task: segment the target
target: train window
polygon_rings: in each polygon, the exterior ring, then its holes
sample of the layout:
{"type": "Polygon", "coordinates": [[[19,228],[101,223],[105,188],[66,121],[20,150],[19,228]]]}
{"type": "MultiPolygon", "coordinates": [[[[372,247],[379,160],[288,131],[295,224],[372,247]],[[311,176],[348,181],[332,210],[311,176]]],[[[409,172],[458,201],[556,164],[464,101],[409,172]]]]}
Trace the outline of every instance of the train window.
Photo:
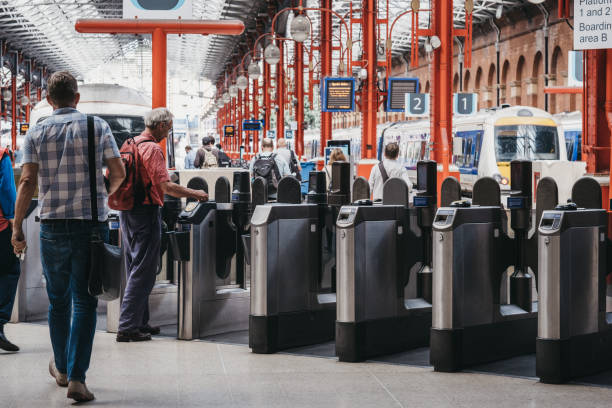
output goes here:
{"type": "Polygon", "coordinates": [[[507,162],[516,159],[543,160],[559,160],[559,151],[557,129],[551,126],[525,125],[495,126],[495,141],[496,157],[498,162],[507,162]]]}
{"type": "Polygon", "coordinates": [[[115,138],[118,147],[120,148],[126,139],[131,136],[132,137],[138,136],[145,128],[144,119],[142,116],[129,116],[107,115],[96,115],[108,123],[115,138]]]}

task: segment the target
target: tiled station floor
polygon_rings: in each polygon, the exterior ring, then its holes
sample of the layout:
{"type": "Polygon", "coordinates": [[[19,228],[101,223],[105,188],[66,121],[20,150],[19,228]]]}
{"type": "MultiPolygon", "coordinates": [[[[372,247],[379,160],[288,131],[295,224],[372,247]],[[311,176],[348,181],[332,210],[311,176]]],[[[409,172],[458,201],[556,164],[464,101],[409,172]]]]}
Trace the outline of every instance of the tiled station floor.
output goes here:
{"type": "MultiPolygon", "coordinates": [[[[88,374],[88,386],[97,399],[88,405],[112,407],[332,407],[543,407],[612,407],[612,388],[580,385],[547,385],[538,383],[535,379],[468,373],[434,373],[431,368],[368,362],[357,364],[340,363],[333,359],[284,354],[254,355],[247,346],[200,341],[180,341],[167,337],[158,337],[147,343],[116,343],[114,334],[97,331],[91,368],[88,374]]],[[[22,323],[6,326],[7,336],[19,345],[23,351],[15,354],[0,353],[0,407],[44,407],[67,406],[73,402],[65,397],[67,390],[57,387],[47,370],[51,349],[47,326],[22,323]]]]}

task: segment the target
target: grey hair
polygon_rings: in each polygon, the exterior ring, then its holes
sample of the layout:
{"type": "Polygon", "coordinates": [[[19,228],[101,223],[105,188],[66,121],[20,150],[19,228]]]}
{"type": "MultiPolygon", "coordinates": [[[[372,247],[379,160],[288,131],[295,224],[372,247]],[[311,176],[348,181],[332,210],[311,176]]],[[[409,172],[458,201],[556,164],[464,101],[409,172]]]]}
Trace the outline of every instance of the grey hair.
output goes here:
{"type": "Polygon", "coordinates": [[[151,129],[155,129],[160,123],[167,123],[172,121],[173,117],[172,113],[168,109],[164,107],[159,107],[161,108],[156,108],[150,111],[145,114],[145,126],[151,129]]]}

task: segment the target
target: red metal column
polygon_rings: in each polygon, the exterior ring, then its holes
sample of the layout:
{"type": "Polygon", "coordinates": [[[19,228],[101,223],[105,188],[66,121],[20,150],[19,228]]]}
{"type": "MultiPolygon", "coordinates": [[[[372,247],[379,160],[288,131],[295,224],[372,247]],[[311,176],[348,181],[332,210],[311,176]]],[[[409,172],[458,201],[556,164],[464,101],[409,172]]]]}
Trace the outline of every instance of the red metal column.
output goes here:
{"type": "Polygon", "coordinates": [[[11,150],[14,151],[16,150],[17,130],[17,86],[16,79],[17,81],[16,67],[14,67],[14,72],[11,73],[11,96],[12,94],[11,103],[11,150]]]}
{"type": "Polygon", "coordinates": [[[439,49],[435,50],[431,67],[431,77],[433,78],[431,96],[431,133],[433,140],[434,161],[443,164],[443,179],[448,176],[449,157],[449,143],[452,133],[452,85],[453,26],[453,0],[434,0],[433,5],[433,30],[442,42],[439,49]]]}
{"type": "Polygon", "coordinates": [[[24,86],[25,94],[25,95],[28,99],[28,104],[26,105],[25,116],[25,122],[29,123],[30,119],[30,114],[31,110],[32,102],[30,99],[30,82],[25,82],[24,86]]]}
{"type": "Polygon", "coordinates": [[[304,51],[302,43],[295,42],[295,60],[294,64],[295,74],[295,95],[297,102],[295,116],[297,124],[297,129],[295,139],[296,140],[295,149],[297,156],[300,157],[303,155],[304,147],[304,72],[303,55],[304,51]]]}
{"type": "Polygon", "coordinates": [[[276,136],[277,140],[284,137],[284,127],[285,93],[284,70],[284,45],[283,41],[278,41],[278,46],[280,50],[280,60],[276,67],[276,89],[277,93],[276,98],[276,104],[278,108],[276,119],[276,136]]]}
{"type": "Polygon", "coordinates": [[[362,2],[363,52],[363,64],[368,73],[368,77],[363,87],[361,99],[362,129],[362,158],[367,159],[375,158],[376,150],[376,131],[378,106],[377,61],[376,36],[377,20],[377,0],[365,0],[362,2]]]}
{"type": "Polygon", "coordinates": [[[237,117],[235,131],[238,137],[237,139],[238,141],[237,151],[240,152],[240,146],[244,145],[242,128],[243,112],[244,107],[243,102],[243,91],[238,90],[237,109],[237,117]]]}
{"type": "MultiPolygon", "coordinates": [[[[321,10],[321,21],[319,47],[321,69],[320,70],[320,80],[319,87],[323,82],[323,78],[332,75],[332,12],[321,10]]],[[[329,112],[321,112],[320,137],[320,155],[323,156],[327,141],[332,139],[332,114],[329,112]]],[[[322,9],[332,9],[332,0],[321,0],[320,3],[322,9]]],[[[369,0],[373,2],[376,0],[369,0]]]]}
{"type": "MultiPolygon", "coordinates": [[[[259,85],[258,80],[253,80],[253,115],[254,119],[258,120],[260,119],[259,104],[259,85]]],[[[258,152],[259,132],[255,131],[253,135],[253,152],[256,153],[258,152]]]]}
{"type": "MultiPolygon", "coordinates": [[[[152,108],[165,107],[166,105],[166,92],[167,70],[167,44],[165,32],[160,28],[153,29],[152,38],[152,108]]],[[[166,154],[166,138],[159,143],[165,156],[166,154]]]]}
{"type": "MultiPolygon", "coordinates": [[[[264,62],[264,77],[262,89],[263,94],[264,112],[264,131],[263,138],[267,137],[270,126],[271,104],[271,97],[269,91],[271,87],[271,72],[270,65],[264,62]]],[[[259,149],[259,146],[256,148],[259,149]]]]}
{"type": "MultiPolygon", "coordinates": [[[[244,106],[245,108],[244,119],[248,120],[251,119],[250,110],[250,99],[249,95],[250,91],[250,88],[247,84],[247,87],[244,92],[245,92],[245,97],[244,106]]],[[[250,149],[250,138],[251,132],[249,131],[245,131],[245,152],[249,153],[250,149]]]]}
{"type": "MultiPolygon", "coordinates": [[[[236,114],[235,98],[231,98],[230,105],[230,123],[227,123],[233,125],[235,128],[236,114]]],[[[231,140],[232,150],[231,148],[232,153],[236,152],[236,137],[237,133],[235,132],[234,131],[234,136],[231,140]]]]}

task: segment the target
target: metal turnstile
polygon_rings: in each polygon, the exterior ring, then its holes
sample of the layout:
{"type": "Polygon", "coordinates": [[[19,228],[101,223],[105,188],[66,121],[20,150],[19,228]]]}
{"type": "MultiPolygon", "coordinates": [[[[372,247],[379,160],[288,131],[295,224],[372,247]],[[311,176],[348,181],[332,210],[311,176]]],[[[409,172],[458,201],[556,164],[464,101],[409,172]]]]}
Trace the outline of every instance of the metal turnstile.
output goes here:
{"type": "MultiPolygon", "coordinates": [[[[607,228],[607,212],[600,208],[579,208],[574,204],[568,204],[544,213],[539,225],[539,275],[540,307],[538,321],[538,334],[536,346],[536,374],[544,383],[561,383],[577,377],[589,375],[612,368],[612,313],[606,313],[606,276],[609,271],[607,228]]],[[[600,186],[582,178],[576,182],[595,186],[594,197],[601,202],[600,186]]]]}

